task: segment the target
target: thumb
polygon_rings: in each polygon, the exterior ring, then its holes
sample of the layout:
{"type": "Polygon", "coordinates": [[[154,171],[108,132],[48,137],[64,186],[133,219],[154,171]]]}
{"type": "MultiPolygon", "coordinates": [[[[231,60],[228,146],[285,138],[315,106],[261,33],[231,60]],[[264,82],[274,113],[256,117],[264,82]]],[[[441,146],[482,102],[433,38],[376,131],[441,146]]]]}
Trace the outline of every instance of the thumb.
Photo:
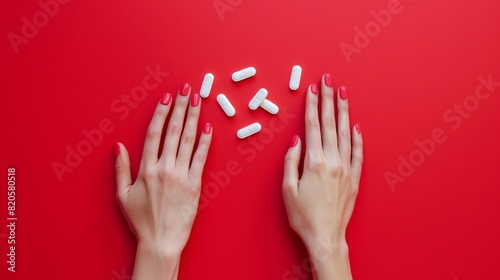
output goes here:
{"type": "Polygon", "coordinates": [[[299,178],[298,168],[300,159],[300,155],[301,147],[300,139],[296,134],[292,139],[290,146],[287,153],[285,157],[284,169],[283,186],[283,194],[285,199],[291,195],[298,196],[298,184],[299,178]]]}
{"type": "Polygon", "coordinates": [[[131,174],[130,167],[130,161],[129,156],[127,150],[124,145],[118,142],[116,145],[116,155],[115,168],[117,188],[117,195],[119,199],[122,199],[132,184],[131,174]]]}

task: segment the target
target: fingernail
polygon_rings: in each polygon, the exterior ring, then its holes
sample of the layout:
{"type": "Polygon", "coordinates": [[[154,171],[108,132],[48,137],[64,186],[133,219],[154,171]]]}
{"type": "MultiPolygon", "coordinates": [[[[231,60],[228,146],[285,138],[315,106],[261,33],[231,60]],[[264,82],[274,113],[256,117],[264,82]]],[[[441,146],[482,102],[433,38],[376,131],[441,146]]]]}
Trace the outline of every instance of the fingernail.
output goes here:
{"type": "Polygon", "coordinates": [[[342,86],[338,89],[340,97],[342,100],[347,100],[348,96],[347,89],[345,86],[342,86]]]}
{"type": "Polygon", "coordinates": [[[190,87],[191,86],[187,83],[185,83],[182,87],[181,92],[180,90],[180,94],[183,96],[186,96],[188,94],[190,87]]]}
{"type": "Polygon", "coordinates": [[[170,93],[164,93],[163,97],[161,98],[160,103],[163,105],[169,105],[171,101],[172,98],[170,93]]]}
{"type": "Polygon", "coordinates": [[[204,127],[203,132],[205,134],[210,134],[210,133],[212,129],[212,127],[210,123],[206,123],[204,127]]]}
{"type": "Polygon", "coordinates": [[[118,156],[120,153],[120,144],[118,143],[116,143],[115,148],[115,156],[118,156]]]}
{"type": "Polygon", "coordinates": [[[328,73],[324,75],[325,79],[325,82],[326,86],[330,87],[334,86],[332,84],[332,79],[330,74],[328,73]]]}
{"type": "Polygon", "coordinates": [[[290,143],[290,147],[295,147],[297,144],[299,139],[298,135],[294,135],[290,143]]]}
{"type": "Polygon", "coordinates": [[[311,87],[311,92],[315,94],[318,94],[318,87],[314,82],[312,85],[311,83],[310,89],[311,87]]]}
{"type": "Polygon", "coordinates": [[[196,93],[191,95],[191,106],[196,107],[199,105],[200,99],[200,95],[196,93]]]}
{"type": "Polygon", "coordinates": [[[356,132],[359,134],[361,134],[361,129],[360,124],[356,124],[355,127],[356,132]]]}

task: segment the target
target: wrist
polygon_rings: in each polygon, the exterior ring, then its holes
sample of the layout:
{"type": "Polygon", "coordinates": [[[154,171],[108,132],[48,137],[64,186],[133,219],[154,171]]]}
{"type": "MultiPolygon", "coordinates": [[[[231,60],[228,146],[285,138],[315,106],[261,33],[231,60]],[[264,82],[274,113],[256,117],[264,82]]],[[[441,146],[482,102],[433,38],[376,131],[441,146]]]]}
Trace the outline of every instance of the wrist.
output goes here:
{"type": "Polygon", "coordinates": [[[314,279],[331,279],[352,280],[349,261],[349,253],[348,246],[345,240],[341,241],[333,242],[327,239],[317,238],[307,244],[306,246],[308,250],[310,260],[313,265],[313,271],[314,279]]]}
{"type": "Polygon", "coordinates": [[[169,250],[165,250],[163,247],[150,243],[139,242],[137,246],[133,279],[149,279],[153,280],[168,279],[177,279],[178,270],[180,261],[180,252],[177,252],[169,250]]]}
{"type": "Polygon", "coordinates": [[[157,258],[159,260],[167,262],[173,260],[180,259],[181,254],[183,249],[179,248],[175,248],[172,246],[168,246],[163,244],[159,244],[154,242],[139,241],[137,245],[137,253],[140,254],[146,255],[157,258]]]}
{"type": "Polygon", "coordinates": [[[324,237],[316,236],[317,237],[312,237],[305,241],[305,244],[309,253],[311,260],[316,261],[321,261],[332,258],[348,258],[349,251],[347,243],[344,238],[338,239],[333,239],[324,237]]]}

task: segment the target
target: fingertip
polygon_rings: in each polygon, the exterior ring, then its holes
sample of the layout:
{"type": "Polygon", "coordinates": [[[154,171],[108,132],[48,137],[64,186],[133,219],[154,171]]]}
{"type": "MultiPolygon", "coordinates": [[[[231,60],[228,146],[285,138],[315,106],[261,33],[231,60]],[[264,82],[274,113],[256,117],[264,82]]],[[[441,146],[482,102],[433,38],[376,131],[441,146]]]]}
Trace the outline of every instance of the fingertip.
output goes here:
{"type": "Polygon", "coordinates": [[[198,107],[201,103],[201,98],[199,94],[197,93],[192,93],[190,99],[190,103],[191,107],[198,107]]]}
{"type": "Polygon", "coordinates": [[[203,134],[206,134],[207,135],[212,133],[212,128],[213,130],[211,123],[206,123],[204,126],[203,130],[203,134]]]}
{"type": "Polygon", "coordinates": [[[355,124],[353,128],[354,130],[357,134],[361,134],[362,132],[361,133],[361,128],[360,124],[355,124]]]}
{"type": "Polygon", "coordinates": [[[342,86],[337,89],[337,94],[340,100],[345,101],[347,101],[348,97],[348,91],[346,86],[342,86]]]}
{"type": "Polygon", "coordinates": [[[120,142],[116,142],[115,147],[115,157],[118,157],[120,154],[121,148],[121,144],[120,142]]]}
{"type": "Polygon", "coordinates": [[[289,195],[296,195],[298,191],[298,180],[299,172],[298,172],[300,157],[300,139],[298,135],[294,135],[291,140],[290,145],[285,157],[283,180],[282,188],[285,199],[289,199],[289,195]]]}
{"type": "Polygon", "coordinates": [[[357,145],[360,146],[362,146],[363,142],[362,144],[363,139],[362,138],[362,133],[361,126],[358,122],[358,124],[356,124],[352,127],[352,131],[351,133],[353,141],[353,147],[357,145]]]}
{"type": "Polygon", "coordinates": [[[167,106],[171,103],[172,97],[172,95],[170,93],[166,92],[166,94],[165,92],[160,100],[160,104],[167,106]]]}
{"type": "Polygon", "coordinates": [[[319,91],[318,89],[318,85],[316,83],[312,83],[309,87],[309,91],[314,94],[317,95],[319,91]]]}
{"type": "Polygon", "coordinates": [[[115,153],[117,154],[115,164],[115,169],[117,186],[117,190],[119,191],[132,184],[129,156],[126,148],[121,142],[117,142],[115,146],[115,153]]]}
{"type": "Polygon", "coordinates": [[[292,148],[296,146],[297,146],[298,143],[300,139],[298,135],[294,135],[291,140],[290,144],[290,148],[292,148]]]}
{"type": "Polygon", "coordinates": [[[353,142],[353,144],[351,162],[352,169],[356,177],[359,179],[359,178],[361,174],[362,165],[364,160],[363,151],[363,140],[361,132],[361,125],[357,124],[353,126],[352,134],[353,142]]]}
{"type": "Polygon", "coordinates": [[[189,83],[184,83],[179,90],[178,94],[183,95],[181,96],[186,96],[190,94],[191,92],[191,87],[189,83]]]}
{"type": "Polygon", "coordinates": [[[329,87],[333,87],[333,81],[332,77],[330,73],[327,73],[323,75],[323,77],[322,81],[325,86],[329,87]]]}

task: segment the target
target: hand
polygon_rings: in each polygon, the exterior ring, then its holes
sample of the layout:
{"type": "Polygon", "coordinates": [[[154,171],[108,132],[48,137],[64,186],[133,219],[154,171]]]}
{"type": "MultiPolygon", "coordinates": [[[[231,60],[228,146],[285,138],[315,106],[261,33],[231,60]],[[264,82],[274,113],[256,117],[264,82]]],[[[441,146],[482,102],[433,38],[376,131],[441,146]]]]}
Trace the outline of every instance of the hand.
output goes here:
{"type": "Polygon", "coordinates": [[[298,169],[301,153],[301,142],[298,136],[294,137],[285,158],[285,169],[283,183],[283,195],[290,225],[306,244],[318,278],[329,279],[334,276],[338,279],[350,279],[350,272],[345,234],[347,226],[352,214],[358,190],[363,160],[362,137],[359,124],[354,126],[351,140],[349,120],[347,92],[345,87],[340,87],[336,98],[338,113],[338,127],[335,120],[334,103],[334,96],[330,74],[326,74],[322,77],[321,88],[321,125],[318,116],[318,86],[314,84],[310,85],[307,91],[305,119],[305,130],[306,142],[304,164],[302,176],[299,181],[298,169]]]}
{"type": "Polygon", "coordinates": [[[200,194],[202,173],[211,141],[212,133],[211,125],[207,123],[201,134],[198,146],[193,157],[193,150],[197,132],[197,127],[201,106],[201,100],[199,94],[191,94],[190,84],[185,84],[178,94],[175,102],[175,106],[168,125],[162,150],[160,144],[164,124],[171,108],[172,98],[170,94],[166,93],[157,106],[147,132],[141,161],[137,179],[132,184],[129,155],[123,144],[117,143],[116,171],[117,189],[117,199],[128,222],[138,241],[138,245],[134,275],[139,279],[168,278],[176,277],[180,255],[188,240],[197,210],[200,194]]]}

